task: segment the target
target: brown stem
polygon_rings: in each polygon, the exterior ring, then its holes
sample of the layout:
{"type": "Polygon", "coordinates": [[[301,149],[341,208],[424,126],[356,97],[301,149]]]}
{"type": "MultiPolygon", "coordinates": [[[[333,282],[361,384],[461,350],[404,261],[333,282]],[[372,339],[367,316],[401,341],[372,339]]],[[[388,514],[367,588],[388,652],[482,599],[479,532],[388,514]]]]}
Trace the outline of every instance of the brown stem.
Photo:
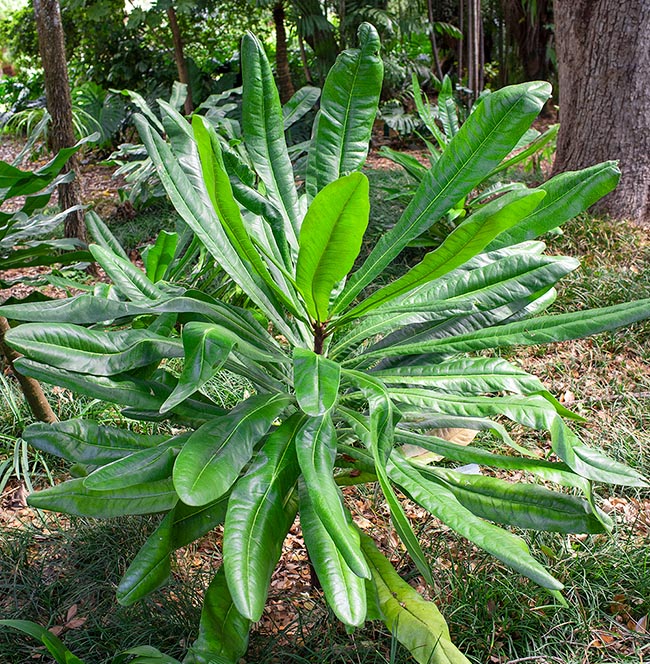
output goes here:
{"type": "Polygon", "coordinates": [[[179,79],[179,81],[187,86],[187,95],[184,106],[185,115],[190,115],[194,110],[190,84],[187,62],[185,58],[182,37],[175,10],[172,6],[167,9],[167,14],[173,40],[175,57],[179,79]]]}
{"type": "Polygon", "coordinates": [[[56,422],[57,418],[50,406],[39,383],[35,379],[22,375],[15,369],[14,364],[15,360],[19,358],[20,354],[8,346],[5,341],[5,334],[11,329],[5,317],[0,317],[0,348],[20,385],[26,400],[35,418],[40,421],[48,423],[56,422]]]}
{"type": "Polygon", "coordinates": [[[322,354],[324,341],[327,335],[326,329],[327,323],[314,322],[313,326],[314,334],[314,352],[318,354],[322,354]]]}

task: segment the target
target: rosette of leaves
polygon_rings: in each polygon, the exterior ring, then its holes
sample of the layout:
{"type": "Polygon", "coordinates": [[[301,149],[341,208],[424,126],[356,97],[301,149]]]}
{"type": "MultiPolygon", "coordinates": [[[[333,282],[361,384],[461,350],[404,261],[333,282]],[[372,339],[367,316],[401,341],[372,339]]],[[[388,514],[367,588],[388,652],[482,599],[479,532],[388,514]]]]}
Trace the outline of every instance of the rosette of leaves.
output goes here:
{"type": "Polygon", "coordinates": [[[176,433],[144,435],[83,420],[31,426],[24,435],[32,445],[86,467],[87,474],[30,496],[32,506],[98,518],[157,512],[164,517],[131,564],[118,587],[118,601],[129,605],[167,581],[171,553],[223,523],[223,562],[207,591],[199,635],[185,662],[233,662],[245,652],[249,625],[260,618],[283,540],[298,513],[310,559],[332,610],[350,629],[380,618],[420,662],[467,662],[450,641],[448,628],[434,604],[419,597],[355,523],[340,487],[378,481],[402,544],[427,582],[433,574],[400,500],[401,493],[518,572],[557,594],[563,587],[531,553],[521,537],[497,524],[568,533],[600,533],[611,525],[592,499],[592,481],[646,487],[641,475],[582,442],[567,421],[581,419],[558,404],[538,379],[507,360],[481,351],[573,339],[650,317],[650,300],[554,316],[542,313],[554,301],[556,282],[577,267],[575,259],[545,255],[537,236],[574,216],[614,187],[620,174],[613,162],[558,176],[538,188],[507,193],[472,214],[436,249],[387,286],[372,285],[407,244],[463,197],[510,153],[551,94],[547,83],[525,83],[489,94],[477,107],[424,178],[410,205],[353,272],[369,219],[368,180],[361,172],[381,89],[382,68],[376,31],[366,23],[360,30],[360,48],[343,52],[327,78],[310,148],[303,190],[297,189],[284,138],[282,111],[265,50],[251,34],[243,39],[243,137],[254,170],[243,168],[199,116],[190,124],[163,102],[163,122],[170,144],[142,118],[138,128],[167,193],[188,227],[255,306],[252,312],[166,282],[170,253],[148,254],[147,276],[133,266],[107,232],[90,249],[112,282],[110,288],[52,303],[4,307],[4,316],[23,321],[6,340],[25,356],[19,363],[22,372],[73,391],[120,404],[131,419],[173,421],[176,433]],[[244,376],[254,387],[254,394],[226,411],[200,389],[222,369],[244,376]],[[513,449],[499,455],[479,445],[461,446],[429,432],[451,427],[485,431],[513,449]],[[503,420],[547,434],[556,461],[513,441],[503,420]],[[528,481],[511,482],[462,470],[469,464],[525,474],[528,481]],[[178,376],[171,371],[168,358],[184,358],[178,376]]]}

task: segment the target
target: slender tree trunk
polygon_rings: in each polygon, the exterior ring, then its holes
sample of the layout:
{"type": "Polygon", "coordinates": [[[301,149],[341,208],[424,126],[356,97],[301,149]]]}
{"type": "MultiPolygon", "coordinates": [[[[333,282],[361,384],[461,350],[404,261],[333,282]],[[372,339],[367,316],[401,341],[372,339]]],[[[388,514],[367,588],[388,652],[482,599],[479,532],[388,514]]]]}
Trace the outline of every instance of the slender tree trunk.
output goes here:
{"type": "Polygon", "coordinates": [[[304,31],[302,35],[304,39],[313,50],[316,56],[316,62],[320,77],[323,79],[335,61],[339,51],[339,46],[336,40],[334,29],[327,19],[319,0],[294,0],[296,8],[300,14],[303,23],[313,27],[308,31],[304,31]]]}
{"type": "Polygon", "coordinates": [[[0,317],[0,348],[21,387],[22,391],[34,417],[40,421],[49,423],[56,422],[57,418],[44,395],[43,391],[39,383],[35,379],[22,375],[15,369],[14,363],[21,355],[7,345],[4,338],[10,327],[5,317],[0,317]]]}
{"type": "MultiPolygon", "coordinates": [[[[462,84],[463,76],[463,69],[464,61],[463,63],[464,47],[464,40],[462,36],[458,43],[458,79],[460,84],[462,84]]],[[[463,36],[464,34],[464,8],[465,0],[459,0],[459,28],[463,36]]]]}
{"type": "Polygon", "coordinates": [[[309,68],[306,54],[305,49],[304,41],[301,35],[298,33],[298,39],[301,61],[306,82],[309,84],[313,84],[313,79],[309,68]]]}
{"type": "Polygon", "coordinates": [[[641,224],[650,225],[650,67],[650,3],[646,0],[555,0],[554,8],[559,76],[560,124],[554,173],[577,169],[609,159],[618,159],[622,175],[618,188],[598,203],[598,210],[619,219],[626,218],[641,224]]]}
{"type": "MultiPolygon", "coordinates": [[[[58,0],[33,0],[38,36],[39,46],[44,74],[47,109],[51,117],[49,137],[50,149],[55,153],[75,144],[72,116],[72,104],[67,70],[63,29],[59,4],[58,0]]],[[[68,161],[62,172],[74,171],[76,175],[72,182],[59,185],[58,189],[60,209],[64,210],[81,205],[81,187],[79,176],[78,159],[74,154],[68,161]]],[[[83,210],[79,209],[68,213],[64,223],[65,237],[75,237],[86,242],[86,233],[83,210]]]]}
{"type": "Polygon", "coordinates": [[[436,40],[434,23],[433,0],[427,0],[427,4],[429,25],[429,33],[432,52],[436,74],[440,81],[442,81],[443,77],[436,40]]]}
{"type": "Polygon", "coordinates": [[[284,2],[281,0],[273,6],[273,16],[276,35],[276,69],[280,99],[283,104],[287,102],[293,95],[295,91],[291,77],[288,56],[287,42],[285,26],[285,19],[284,2]]]}
{"type": "Polygon", "coordinates": [[[472,92],[472,99],[477,99],[482,89],[483,67],[481,1],[479,0],[469,0],[468,9],[468,87],[472,92]]]}
{"type": "Polygon", "coordinates": [[[190,115],[194,109],[187,62],[185,58],[182,37],[176,14],[174,7],[168,7],[167,14],[169,23],[172,34],[174,49],[174,55],[178,73],[179,81],[187,86],[187,96],[184,105],[184,110],[186,115],[190,115]]]}

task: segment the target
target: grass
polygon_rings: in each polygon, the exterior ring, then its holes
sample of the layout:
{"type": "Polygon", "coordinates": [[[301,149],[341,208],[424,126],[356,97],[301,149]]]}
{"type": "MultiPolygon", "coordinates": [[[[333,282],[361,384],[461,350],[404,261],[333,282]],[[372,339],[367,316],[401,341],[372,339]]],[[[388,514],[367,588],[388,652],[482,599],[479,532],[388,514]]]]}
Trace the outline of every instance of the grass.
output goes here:
{"type": "MultiPolygon", "coordinates": [[[[560,607],[548,593],[515,574],[431,518],[419,524],[437,584],[431,594],[447,618],[454,641],[474,664],[527,662],[575,664],[637,664],[650,659],[649,617],[650,599],[650,491],[597,486],[597,498],[617,522],[612,536],[589,537],[523,533],[534,554],[566,585],[567,607],[560,607]]],[[[178,554],[171,585],[132,608],[117,606],[114,586],[157,519],[133,518],[102,522],[54,517],[43,519],[26,510],[21,527],[0,527],[0,612],[2,616],[35,620],[43,625],[65,627],[61,638],[89,664],[109,664],[114,653],[137,644],[150,643],[178,657],[195,635],[202,592],[219,558],[219,533],[178,554]]],[[[646,323],[613,333],[550,347],[518,349],[511,357],[541,378],[555,395],[589,420],[581,429],[583,439],[650,476],[650,343],[650,326],[646,323]]],[[[259,664],[292,663],[401,664],[411,660],[382,627],[373,623],[349,636],[335,620],[318,591],[298,582],[271,594],[272,611],[253,629],[247,662],[259,664]]],[[[614,304],[637,297],[650,297],[650,247],[644,233],[627,225],[584,216],[567,225],[564,234],[547,239],[551,252],[582,257],[582,268],[563,281],[553,312],[614,304]]],[[[122,426],[128,423],[113,406],[77,397],[55,387],[47,391],[60,418],[83,416],[122,426]]],[[[401,176],[393,171],[372,171],[371,243],[397,219],[402,206],[386,200],[376,184],[397,185],[401,176]]],[[[164,208],[112,227],[130,250],[155,235],[161,223],[173,228],[172,211],[164,208]]],[[[13,440],[30,419],[18,393],[8,386],[0,403],[0,442],[13,440]]],[[[391,541],[384,511],[377,505],[359,511],[381,529],[380,539],[406,578],[418,583],[411,565],[391,541]]],[[[208,386],[211,396],[229,407],[244,396],[249,386],[225,372],[208,386]]],[[[32,642],[8,633],[0,635],[0,661],[25,662],[39,651],[32,642]]],[[[421,250],[408,250],[384,278],[388,280],[421,255],[421,250]]],[[[358,497],[364,505],[373,505],[373,495],[358,497]]],[[[297,574],[304,569],[305,560],[299,559],[297,574]]],[[[286,565],[278,574],[290,574],[286,565]]]]}

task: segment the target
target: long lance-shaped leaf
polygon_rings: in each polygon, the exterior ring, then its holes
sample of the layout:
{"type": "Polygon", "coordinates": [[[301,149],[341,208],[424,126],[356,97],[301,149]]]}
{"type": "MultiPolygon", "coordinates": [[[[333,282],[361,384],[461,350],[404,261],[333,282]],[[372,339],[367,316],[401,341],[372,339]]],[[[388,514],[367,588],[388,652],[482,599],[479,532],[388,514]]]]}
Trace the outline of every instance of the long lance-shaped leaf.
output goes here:
{"type": "Polygon", "coordinates": [[[269,198],[283,214],[285,221],[285,232],[288,237],[293,236],[294,243],[299,231],[298,210],[298,201],[293,172],[285,141],[282,110],[272,71],[263,47],[254,35],[248,33],[242,38],[241,53],[243,89],[242,124],[245,144],[256,171],[264,184],[269,198]]]}
{"type": "Polygon", "coordinates": [[[420,185],[414,197],[397,224],[380,239],[360,269],[353,274],[335,306],[335,312],[342,311],[366,285],[370,283],[401,251],[412,240],[442,217],[446,211],[452,207],[482,181],[486,174],[508,154],[539,112],[550,94],[550,85],[537,82],[508,87],[491,94],[479,104],[420,185]]]}
{"type": "Polygon", "coordinates": [[[240,659],[246,653],[250,626],[250,621],[239,613],[230,595],[226,579],[224,565],[218,570],[206,592],[203,605],[199,627],[199,634],[184,660],[184,664],[232,664],[240,659]]]}
{"type": "Polygon", "coordinates": [[[547,144],[553,140],[557,135],[559,128],[559,124],[551,125],[544,133],[536,135],[533,140],[528,143],[518,152],[514,155],[504,160],[498,167],[494,169],[488,177],[492,177],[498,173],[520,163],[540,150],[547,144]]]}
{"type": "Polygon", "coordinates": [[[273,422],[291,402],[291,397],[283,395],[257,395],[247,399],[221,418],[212,419],[194,432],[183,448],[176,461],[173,472],[174,484],[180,498],[187,504],[197,506],[205,504],[217,499],[228,491],[250,459],[255,445],[269,429],[273,422]]]}
{"type": "Polygon", "coordinates": [[[136,124],[167,193],[174,206],[187,225],[192,229],[211,254],[230,276],[278,327],[289,339],[293,336],[280,313],[280,309],[273,296],[251,271],[237,254],[229,240],[214,211],[209,208],[196,191],[171,152],[169,146],[143,122],[136,119],[136,124]]]}
{"type": "Polygon", "coordinates": [[[454,270],[482,251],[494,237],[517,222],[520,218],[536,208],[545,196],[545,192],[531,191],[516,191],[505,195],[492,202],[473,214],[448,236],[440,247],[426,255],[424,259],[400,278],[369,296],[342,318],[346,319],[355,318],[376,307],[454,270]]]}
{"type": "Polygon", "coordinates": [[[353,573],[315,511],[309,493],[301,480],[300,487],[300,516],[302,532],[309,555],[329,605],[337,616],[344,624],[355,627],[363,625],[367,611],[365,581],[353,573]]]}
{"type": "Polygon", "coordinates": [[[295,92],[295,94],[286,102],[282,108],[283,116],[283,124],[285,131],[294,124],[315,106],[319,99],[322,91],[319,88],[311,86],[304,86],[295,92]]]}
{"type": "Polygon", "coordinates": [[[170,555],[172,548],[171,541],[174,518],[174,508],[166,516],[138,552],[121,579],[117,589],[117,601],[124,606],[129,606],[162,586],[168,581],[171,572],[170,555]]]}
{"type": "Polygon", "coordinates": [[[398,641],[406,647],[419,664],[469,664],[469,662],[451,642],[448,627],[442,615],[433,602],[426,601],[405,581],[399,576],[391,564],[379,550],[368,536],[361,534],[361,541],[364,553],[372,570],[372,577],[376,590],[380,609],[387,626],[398,641]]]}
{"type": "Polygon", "coordinates": [[[112,376],[157,362],[164,358],[182,357],[183,351],[180,343],[148,331],[135,329],[109,332],[95,331],[71,324],[48,325],[37,323],[28,323],[16,327],[6,335],[7,341],[11,346],[33,360],[79,373],[86,373],[97,376],[112,376]]]}
{"type": "Polygon", "coordinates": [[[30,621],[20,620],[0,620],[0,626],[9,627],[20,631],[33,637],[42,643],[58,664],[84,664],[84,662],[69,651],[61,640],[51,631],[37,624],[30,621]]]}
{"type": "Polygon", "coordinates": [[[328,355],[333,359],[345,349],[377,334],[387,335],[395,330],[395,336],[408,337],[414,325],[435,320],[441,320],[482,310],[491,310],[513,300],[527,297],[546,288],[580,265],[575,259],[523,254],[506,257],[471,270],[458,270],[398,300],[379,307],[361,321],[347,334],[329,348],[328,355]]]}
{"type": "Polygon", "coordinates": [[[154,244],[149,246],[146,250],[142,252],[142,257],[145,264],[146,274],[151,281],[155,283],[164,279],[171,264],[174,258],[178,244],[178,234],[161,230],[154,244]]]}
{"type": "Polygon", "coordinates": [[[94,211],[90,210],[85,213],[85,221],[87,230],[89,234],[95,241],[100,246],[127,261],[129,261],[128,256],[119,242],[111,232],[108,227],[94,211]]]}
{"type": "Polygon", "coordinates": [[[149,537],[129,566],[122,578],[117,589],[117,599],[122,604],[128,606],[141,599],[166,583],[170,575],[170,554],[175,550],[193,542],[224,522],[228,500],[227,496],[219,500],[198,508],[178,502],[162,521],[158,527],[149,537]]]}
{"type": "Polygon", "coordinates": [[[85,488],[83,484],[83,477],[67,481],[50,488],[31,494],[28,498],[28,504],[35,508],[97,518],[110,518],[118,516],[147,514],[168,511],[173,507],[178,498],[174,489],[171,479],[134,485],[123,489],[110,491],[97,491],[85,488]]]}
{"type": "Polygon", "coordinates": [[[415,157],[409,154],[396,151],[386,146],[382,146],[379,152],[379,155],[387,158],[399,165],[414,179],[419,182],[423,179],[426,174],[428,169],[415,157]]]}
{"type": "Polygon", "coordinates": [[[326,185],[313,200],[307,212],[300,233],[300,244],[296,269],[296,283],[304,299],[310,316],[320,322],[327,320],[331,292],[336,283],[346,276],[359,252],[368,221],[370,208],[368,195],[369,189],[368,179],[362,173],[352,173],[326,185]]]}
{"type": "Polygon", "coordinates": [[[158,299],[164,296],[164,292],[152,283],[141,270],[137,268],[128,260],[99,245],[90,245],[89,249],[95,259],[110,278],[116,288],[130,300],[158,299]]]}
{"type": "Polygon", "coordinates": [[[553,451],[569,466],[578,474],[595,481],[628,486],[646,487],[650,486],[650,481],[639,473],[626,465],[615,461],[598,450],[585,446],[578,437],[558,416],[551,424],[551,440],[553,451]]]}
{"type": "Polygon", "coordinates": [[[383,73],[383,64],[379,54],[380,44],[377,32],[369,23],[363,23],[358,29],[359,49],[347,50],[340,54],[328,75],[323,89],[320,108],[309,153],[306,180],[307,195],[310,199],[315,197],[325,186],[343,176],[362,167],[368,152],[368,146],[381,92],[383,73]]]}
{"type": "Polygon", "coordinates": [[[358,533],[349,521],[349,514],[342,501],[338,488],[333,479],[333,470],[336,453],[337,437],[330,415],[320,417],[310,417],[296,436],[296,448],[297,456],[307,489],[314,509],[348,566],[358,577],[369,578],[370,572],[359,547],[358,533]]]}
{"type": "Polygon", "coordinates": [[[396,442],[415,445],[447,459],[464,464],[476,464],[491,468],[498,468],[506,470],[523,470],[546,480],[566,487],[577,488],[587,493],[588,489],[588,482],[582,477],[575,474],[566,463],[558,462],[552,462],[535,458],[496,454],[469,445],[465,446],[431,435],[425,435],[398,428],[395,435],[396,442]]]}
{"type": "Polygon", "coordinates": [[[578,171],[559,174],[539,187],[539,189],[546,191],[547,195],[538,208],[520,221],[517,225],[501,234],[488,246],[488,250],[497,249],[535,238],[544,233],[560,226],[565,222],[584,211],[614,188],[620,179],[620,172],[615,162],[609,161],[578,171]]]}
{"type": "Polygon", "coordinates": [[[394,445],[394,429],[400,414],[395,412],[392,402],[384,385],[375,378],[353,371],[345,371],[344,376],[361,389],[368,402],[370,409],[370,418],[365,418],[359,414],[349,420],[361,440],[372,453],[375,471],[388,506],[395,529],[421,574],[430,585],[434,585],[430,568],[413,530],[391,485],[386,466],[394,445]]]}
{"type": "Polygon", "coordinates": [[[227,359],[234,345],[233,339],[223,333],[222,328],[209,324],[197,322],[191,322],[184,326],[182,333],[185,363],[176,387],[161,407],[161,412],[165,412],[173,408],[199,389],[218,372],[227,359]]]}
{"type": "Polygon", "coordinates": [[[71,419],[67,421],[50,424],[36,423],[31,425],[24,430],[22,436],[32,447],[63,458],[74,463],[101,465],[120,459],[135,452],[154,448],[170,438],[166,435],[154,435],[138,434],[122,428],[98,425],[94,420],[71,419]]]}
{"type": "Polygon", "coordinates": [[[430,490],[434,493],[439,483],[451,491],[459,502],[477,516],[495,522],[530,529],[567,533],[600,533],[605,531],[602,521],[593,511],[586,500],[549,490],[539,486],[522,482],[510,483],[497,478],[461,473],[443,468],[419,468],[420,474],[432,483],[430,490]]]}
{"type": "Polygon", "coordinates": [[[419,117],[436,140],[443,150],[446,146],[448,141],[445,135],[440,130],[436,122],[434,114],[426,96],[422,93],[417,74],[414,72],[411,79],[413,90],[413,94],[416,107],[419,117]]]}
{"type": "MultiPolygon", "coordinates": [[[[271,289],[293,315],[301,316],[297,306],[289,291],[285,292],[272,277],[254,245],[244,224],[239,207],[234,198],[228,175],[225,168],[218,138],[213,128],[201,116],[195,116],[192,124],[197,144],[206,188],[215,211],[237,253],[248,261],[260,277],[271,289]]],[[[277,246],[276,253],[280,253],[277,246]]]]}
{"type": "Polygon", "coordinates": [[[139,451],[98,468],[84,478],[84,486],[89,489],[104,491],[110,491],[127,487],[142,483],[162,480],[171,477],[174,461],[179,449],[189,434],[167,441],[154,448],[139,451]]]}
{"type": "Polygon", "coordinates": [[[526,544],[521,538],[492,524],[485,522],[460,504],[452,492],[440,484],[432,486],[422,478],[420,474],[397,455],[393,455],[389,472],[393,480],[416,502],[457,532],[493,555],[517,571],[544,587],[554,590],[561,590],[564,586],[552,576],[541,564],[532,557],[526,544]]]}
{"type": "MultiPolygon", "coordinates": [[[[113,379],[103,376],[93,376],[56,368],[24,358],[19,358],[14,365],[22,373],[43,382],[67,388],[76,393],[122,405],[129,404],[129,408],[135,411],[151,413],[157,415],[162,404],[169,395],[172,389],[159,381],[137,379],[132,377],[113,379]]],[[[200,421],[210,417],[223,415],[224,410],[206,398],[188,399],[174,409],[174,413],[187,418],[200,421]]]]}
{"type": "Polygon", "coordinates": [[[295,518],[296,504],[288,499],[294,491],[300,470],[296,456],[294,441],[297,431],[302,425],[303,419],[299,414],[295,414],[283,423],[267,440],[248,471],[237,483],[231,495],[224,527],[223,551],[224,569],[233,601],[242,615],[253,621],[259,620],[262,615],[272,574],[281,554],[283,540],[295,518]]]}
{"type": "Polygon", "coordinates": [[[554,315],[548,315],[517,322],[496,326],[491,328],[458,336],[433,339],[415,344],[399,344],[369,353],[365,357],[384,357],[415,354],[436,353],[450,354],[476,351],[491,348],[499,348],[517,345],[538,345],[576,339],[611,330],[650,318],[650,298],[607,307],[554,315]]]}
{"type": "Polygon", "coordinates": [[[443,78],[442,84],[438,98],[438,105],[437,110],[440,121],[443,127],[444,134],[449,142],[459,131],[459,124],[455,101],[453,97],[453,91],[452,82],[448,75],[443,78]]]}
{"type": "Polygon", "coordinates": [[[318,416],[323,415],[330,411],[336,402],[340,381],[340,365],[326,358],[307,349],[295,348],[294,353],[294,386],[297,401],[302,411],[311,416],[318,416]]]}
{"type": "MultiPolygon", "coordinates": [[[[260,350],[279,351],[279,345],[255,319],[249,311],[224,304],[196,291],[187,291],[187,297],[162,298],[148,304],[137,304],[85,295],[45,302],[8,305],[1,308],[2,314],[11,319],[50,323],[64,323],[72,321],[85,325],[110,321],[132,316],[170,313],[187,314],[198,314],[217,324],[221,325],[260,350]]],[[[267,360],[273,360],[272,354],[268,354],[267,360]]]]}

